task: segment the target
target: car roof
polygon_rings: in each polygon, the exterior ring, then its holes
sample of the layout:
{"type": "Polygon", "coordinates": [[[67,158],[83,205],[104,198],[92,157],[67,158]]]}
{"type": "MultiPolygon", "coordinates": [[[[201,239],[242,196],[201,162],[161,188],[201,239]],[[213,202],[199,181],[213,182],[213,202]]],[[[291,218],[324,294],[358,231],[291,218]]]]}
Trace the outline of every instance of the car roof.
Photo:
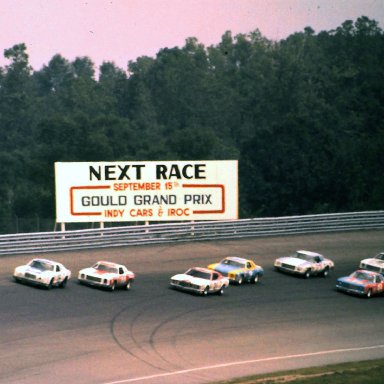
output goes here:
{"type": "Polygon", "coordinates": [[[227,259],[240,262],[247,262],[248,260],[244,258],[233,256],[228,256],[230,257],[225,257],[225,259],[227,259]]]}
{"type": "Polygon", "coordinates": [[[50,264],[59,264],[56,262],[48,259],[40,258],[35,258],[31,260],[39,261],[50,264]]]}
{"type": "Polygon", "coordinates": [[[213,272],[218,273],[210,269],[202,267],[193,267],[189,269],[194,269],[202,272],[213,273],[213,272]]]}
{"type": "Polygon", "coordinates": [[[321,254],[314,252],[303,250],[298,250],[297,253],[305,254],[309,256],[322,256],[321,254]]]}
{"type": "Polygon", "coordinates": [[[124,267],[123,265],[112,262],[100,260],[101,261],[99,261],[94,264],[101,264],[106,265],[112,267],[124,267]]]}

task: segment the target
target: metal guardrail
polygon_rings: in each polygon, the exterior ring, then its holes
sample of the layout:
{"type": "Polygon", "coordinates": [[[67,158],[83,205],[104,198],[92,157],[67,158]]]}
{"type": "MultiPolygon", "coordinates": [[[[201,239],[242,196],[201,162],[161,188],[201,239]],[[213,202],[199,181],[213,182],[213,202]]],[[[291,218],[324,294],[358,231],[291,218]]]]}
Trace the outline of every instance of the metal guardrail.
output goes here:
{"type": "Polygon", "coordinates": [[[0,255],[23,254],[113,247],[139,245],[170,243],[172,242],[214,240],[229,239],[238,239],[250,237],[258,237],[305,234],[327,232],[350,231],[384,229],[384,211],[369,211],[367,212],[326,214],[269,218],[259,218],[230,221],[198,222],[188,222],[134,226],[128,226],[111,228],[67,231],[63,232],[47,232],[5,235],[0,235],[0,255]]]}

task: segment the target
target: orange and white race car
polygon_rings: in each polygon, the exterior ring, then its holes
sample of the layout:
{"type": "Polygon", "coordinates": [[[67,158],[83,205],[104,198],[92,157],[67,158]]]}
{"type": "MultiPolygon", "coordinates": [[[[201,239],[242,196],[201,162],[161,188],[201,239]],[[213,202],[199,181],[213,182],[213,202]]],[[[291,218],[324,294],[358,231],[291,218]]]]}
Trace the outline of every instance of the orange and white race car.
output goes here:
{"type": "Polygon", "coordinates": [[[129,290],[131,288],[131,284],[134,282],[135,276],[134,272],[129,270],[123,265],[118,264],[111,262],[103,261],[99,261],[91,267],[80,270],[78,274],[78,280],[80,283],[103,288],[106,288],[112,291],[119,287],[129,290]]]}

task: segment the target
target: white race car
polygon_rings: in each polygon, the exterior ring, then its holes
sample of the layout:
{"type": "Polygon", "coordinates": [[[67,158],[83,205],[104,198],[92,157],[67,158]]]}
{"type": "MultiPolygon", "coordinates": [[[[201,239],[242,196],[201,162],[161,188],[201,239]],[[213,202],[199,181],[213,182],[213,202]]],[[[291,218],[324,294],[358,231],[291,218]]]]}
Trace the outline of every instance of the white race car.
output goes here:
{"type": "Polygon", "coordinates": [[[170,287],[178,289],[192,292],[206,296],[210,293],[216,293],[220,295],[224,294],[224,289],[228,287],[229,283],[229,279],[221,275],[221,273],[205,268],[194,267],[187,270],[185,273],[172,276],[170,280],[170,287]]]}
{"type": "Polygon", "coordinates": [[[294,255],[286,257],[282,257],[275,260],[274,266],[277,270],[300,275],[308,279],[312,275],[321,275],[325,277],[328,276],[330,270],[334,269],[334,264],[332,260],[327,259],[322,255],[318,253],[302,250],[298,250],[294,255]]]}
{"type": "Polygon", "coordinates": [[[71,271],[66,268],[60,263],[45,259],[36,258],[31,260],[28,264],[16,267],[13,276],[17,282],[25,282],[30,284],[43,286],[49,289],[53,286],[57,286],[64,288],[71,276],[71,271]]]}
{"type": "Polygon", "coordinates": [[[384,252],[381,252],[374,257],[361,260],[360,264],[360,268],[371,271],[380,273],[384,276],[384,252]]]}
{"type": "Polygon", "coordinates": [[[80,270],[78,274],[78,279],[80,283],[103,288],[106,288],[112,291],[119,287],[129,290],[135,278],[135,274],[131,271],[127,269],[124,265],[117,264],[112,262],[103,261],[99,261],[91,267],[80,270]]]}

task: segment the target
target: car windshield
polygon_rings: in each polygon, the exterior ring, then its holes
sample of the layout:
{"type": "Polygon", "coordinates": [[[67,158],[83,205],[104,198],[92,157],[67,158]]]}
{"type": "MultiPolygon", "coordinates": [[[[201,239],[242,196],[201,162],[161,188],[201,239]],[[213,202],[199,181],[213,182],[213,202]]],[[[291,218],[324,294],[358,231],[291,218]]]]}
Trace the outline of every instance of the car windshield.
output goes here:
{"type": "Polygon", "coordinates": [[[312,262],[314,261],[314,258],[311,256],[303,253],[297,252],[295,256],[294,254],[294,257],[307,261],[312,262]]]}
{"type": "Polygon", "coordinates": [[[93,268],[99,271],[107,272],[112,273],[117,273],[117,268],[112,266],[100,263],[98,263],[94,265],[93,268]]]}
{"type": "Polygon", "coordinates": [[[210,280],[210,278],[211,274],[207,272],[202,271],[195,269],[190,269],[184,274],[199,278],[210,280]]]}
{"type": "Polygon", "coordinates": [[[384,261],[384,253],[381,253],[377,255],[376,254],[375,259],[377,259],[383,261],[384,261]]]}
{"type": "Polygon", "coordinates": [[[29,264],[30,267],[37,269],[41,271],[52,271],[54,270],[54,266],[52,264],[45,262],[41,260],[32,260],[29,264]]]}
{"type": "Polygon", "coordinates": [[[225,265],[238,267],[240,268],[244,268],[245,266],[245,264],[239,261],[234,260],[230,259],[225,259],[221,261],[221,264],[225,265]]]}
{"type": "Polygon", "coordinates": [[[355,278],[359,280],[366,280],[370,282],[374,282],[374,276],[365,272],[359,271],[357,271],[352,274],[351,273],[351,277],[355,278]]]}

